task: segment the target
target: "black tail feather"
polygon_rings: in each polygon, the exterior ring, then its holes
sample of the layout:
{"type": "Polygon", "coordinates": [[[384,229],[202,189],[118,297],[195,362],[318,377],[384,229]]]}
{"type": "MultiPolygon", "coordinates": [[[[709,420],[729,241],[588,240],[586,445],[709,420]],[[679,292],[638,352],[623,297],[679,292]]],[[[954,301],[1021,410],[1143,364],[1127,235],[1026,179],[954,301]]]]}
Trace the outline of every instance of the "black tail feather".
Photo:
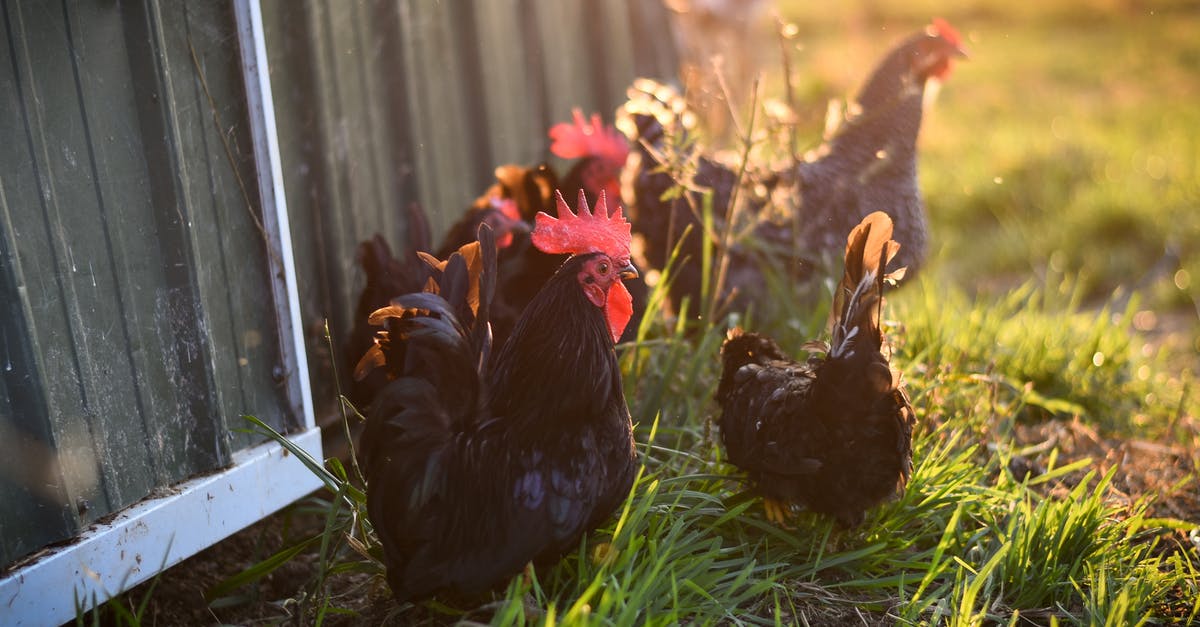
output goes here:
{"type": "Polygon", "coordinates": [[[385,366],[393,378],[404,375],[408,341],[413,338],[441,334],[449,342],[465,342],[476,357],[477,372],[486,371],[491,349],[491,336],[488,314],[495,291],[497,251],[494,236],[489,225],[481,224],[478,231],[478,240],[463,246],[443,262],[425,253],[419,254],[428,266],[431,277],[422,290],[396,296],[390,304],[371,313],[367,321],[373,326],[383,326],[385,330],[377,332],[374,345],[362,358],[355,369],[355,378],[361,380],[377,367],[385,366]]]}
{"type": "Polygon", "coordinates": [[[885,273],[886,266],[899,250],[900,245],[892,239],[892,221],[885,212],[876,212],[869,215],[851,231],[847,239],[844,274],[836,289],[830,313],[831,341],[830,358],[847,357],[858,352],[877,353],[882,345],[880,322],[884,281],[893,276],[885,273]]]}

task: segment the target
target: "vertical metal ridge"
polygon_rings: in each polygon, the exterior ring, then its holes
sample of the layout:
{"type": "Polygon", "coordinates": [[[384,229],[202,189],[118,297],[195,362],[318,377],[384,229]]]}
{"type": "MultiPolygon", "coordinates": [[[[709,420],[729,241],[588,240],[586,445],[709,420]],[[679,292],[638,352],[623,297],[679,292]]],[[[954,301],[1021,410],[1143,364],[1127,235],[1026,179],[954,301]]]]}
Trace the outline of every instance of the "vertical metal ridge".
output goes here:
{"type": "Polygon", "coordinates": [[[292,370],[285,375],[289,393],[288,398],[306,430],[312,428],[315,422],[299,301],[297,281],[279,148],[260,4],[258,0],[236,0],[234,4],[254,149],[265,225],[278,249],[278,258],[268,255],[272,269],[271,281],[278,313],[281,349],[290,363],[283,366],[292,370]],[[277,261],[283,267],[275,267],[277,261]]]}
{"type": "MultiPolygon", "coordinates": [[[[104,249],[111,267],[117,267],[117,256],[110,230],[111,223],[101,185],[100,173],[97,167],[97,156],[79,64],[80,54],[77,47],[68,3],[64,0],[62,4],[65,32],[71,64],[72,78],[78,102],[88,158],[88,167],[92,177],[91,187],[96,199],[96,205],[103,228],[104,249]]],[[[142,447],[150,466],[155,472],[155,484],[167,482],[168,475],[160,455],[153,453],[148,439],[153,428],[146,421],[147,413],[141,379],[137,374],[138,368],[132,352],[133,346],[128,305],[125,301],[120,273],[112,272],[113,296],[120,319],[122,353],[131,374],[130,382],[133,387],[133,401],[143,433],[142,447]]],[[[111,470],[100,474],[102,483],[107,491],[111,490],[110,479],[118,474],[111,470]]],[[[110,492],[109,499],[114,502],[121,502],[126,499],[110,492]]],[[[105,449],[97,435],[92,435],[98,449],[105,449]]],[[[108,456],[98,456],[102,460],[106,460],[108,456]]]]}

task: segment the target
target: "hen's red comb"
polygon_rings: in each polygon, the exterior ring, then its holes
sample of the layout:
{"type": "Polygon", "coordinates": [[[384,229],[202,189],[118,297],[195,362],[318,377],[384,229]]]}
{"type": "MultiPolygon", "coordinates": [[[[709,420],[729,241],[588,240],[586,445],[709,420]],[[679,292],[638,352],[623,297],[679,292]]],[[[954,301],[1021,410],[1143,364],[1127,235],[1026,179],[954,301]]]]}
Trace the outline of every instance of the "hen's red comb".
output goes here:
{"type": "Polygon", "coordinates": [[[959,32],[942,17],[933,18],[931,26],[933,33],[942,38],[954,46],[961,47],[963,42],[962,38],[959,32]]]}
{"type": "Polygon", "coordinates": [[[563,198],[560,191],[556,190],[558,219],[540,211],[535,218],[535,227],[531,236],[533,244],[540,250],[549,254],[575,254],[601,252],[614,259],[625,259],[630,256],[631,226],[624,216],[620,205],[610,216],[604,192],[600,193],[594,212],[589,209],[584,191],[580,189],[578,200],[578,214],[573,213],[563,198]]]}
{"type": "Polygon", "coordinates": [[[557,156],[564,159],[577,159],[587,157],[598,157],[620,166],[624,164],[629,152],[628,140],[612,126],[604,126],[599,115],[594,113],[589,120],[585,119],[580,109],[576,108],[572,110],[573,122],[564,122],[556,124],[549,130],[549,136],[552,140],[551,151],[557,156]]]}

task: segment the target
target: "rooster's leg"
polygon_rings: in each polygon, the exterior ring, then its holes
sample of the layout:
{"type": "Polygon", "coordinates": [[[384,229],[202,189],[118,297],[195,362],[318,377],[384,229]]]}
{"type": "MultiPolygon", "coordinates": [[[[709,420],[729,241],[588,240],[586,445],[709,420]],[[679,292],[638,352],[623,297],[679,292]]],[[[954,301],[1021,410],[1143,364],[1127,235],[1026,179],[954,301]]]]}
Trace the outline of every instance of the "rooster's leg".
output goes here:
{"type": "Polygon", "coordinates": [[[771,522],[785,529],[793,529],[787,522],[789,510],[788,505],[782,501],[777,500],[769,497],[764,497],[763,503],[767,519],[771,522]]]}

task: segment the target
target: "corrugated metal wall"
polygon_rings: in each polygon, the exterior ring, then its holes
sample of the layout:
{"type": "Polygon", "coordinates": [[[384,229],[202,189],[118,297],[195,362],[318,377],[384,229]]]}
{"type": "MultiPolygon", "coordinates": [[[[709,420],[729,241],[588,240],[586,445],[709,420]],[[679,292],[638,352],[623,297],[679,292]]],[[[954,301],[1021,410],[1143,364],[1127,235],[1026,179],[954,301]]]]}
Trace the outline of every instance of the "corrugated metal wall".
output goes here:
{"type": "Polygon", "coordinates": [[[436,238],[491,181],[494,167],[506,163],[530,164],[550,158],[546,133],[551,123],[569,119],[572,106],[603,113],[609,122],[634,76],[673,77],[676,66],[665,7],[654,0],[360,0],[345,2],[267,3],[264,13],[288,199],[292,221],[315,402],[328,415],[336,396],[322,321],[328,319],[339,356],[362,280],[355,263],[356,244],[378,232],[384,234],[397,254],[405,251],[404,207],[417,200],[429,213],[436,238]]]}
{"type": "Polygon", "coordinates": [[[0,139],[0,469],[0,566],[59,539],[168,485],[229,463],[231,452],[250,444],[241,414],[255,414],[281,430],[298,423],[279,381],[288,375],[282,361],[247,118],[245,91],[232,11],[227,3],[155,1],[117,3],[18,1],[0,3],[0,139]]]}
{"type": "MultiPolygon", "coordinates": [[[[288,397],[271,278],[270,256],[262,226],[235,25],[229,3],[150,0],[123,2],[7,0],[0,7],[0,281],[0,567],[186,477],[223,466],[251,437],[237,433],[243,413],[255,414],[282,431],[297,425],[295,399],[288,397]]],[[[328,318],[336,341],[345,336],[361,282],[354,260],[357,243],[379,231],[403,252],[405,206],[417,200],[429,211],[436,236],[483,190],[498,164],[549,159],[546,129],[578,106],[610,117],[635,75],[670,76],[675,65],[664,8],[654,0],[329,0],[263,3],[272,82],[315,401],[328,414],[335,404],[332,362],[322,328],[328,318]]]]}

